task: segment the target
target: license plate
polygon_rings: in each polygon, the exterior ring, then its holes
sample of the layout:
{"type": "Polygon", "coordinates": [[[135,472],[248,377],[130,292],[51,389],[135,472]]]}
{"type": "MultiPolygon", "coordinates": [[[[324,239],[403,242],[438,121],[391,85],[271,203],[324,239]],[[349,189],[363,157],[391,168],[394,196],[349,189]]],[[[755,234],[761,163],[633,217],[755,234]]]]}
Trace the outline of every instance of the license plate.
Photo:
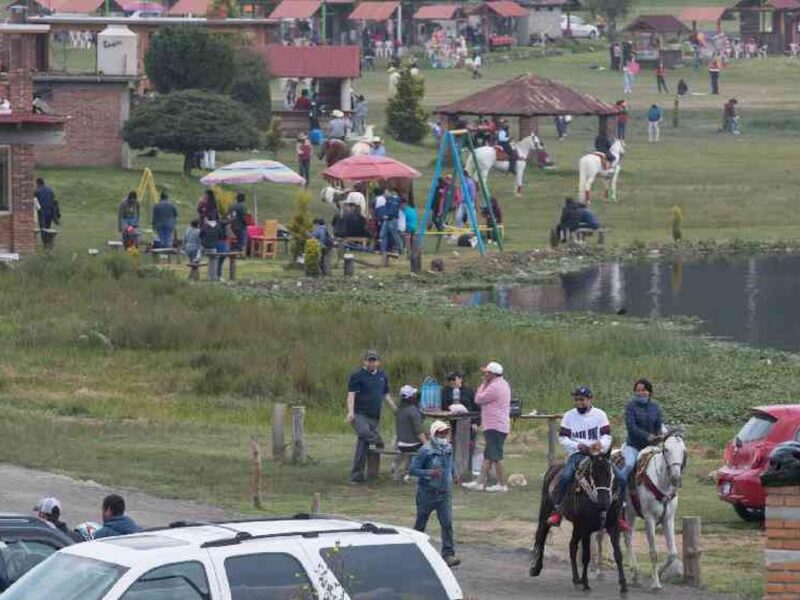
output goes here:
{"type": "Polygon", "coordinates": [[[725,482],[721,485],[720,490],[722,495],[726,495],[726,496],[730,494],[732,486],[732,482],[725,482]]]}

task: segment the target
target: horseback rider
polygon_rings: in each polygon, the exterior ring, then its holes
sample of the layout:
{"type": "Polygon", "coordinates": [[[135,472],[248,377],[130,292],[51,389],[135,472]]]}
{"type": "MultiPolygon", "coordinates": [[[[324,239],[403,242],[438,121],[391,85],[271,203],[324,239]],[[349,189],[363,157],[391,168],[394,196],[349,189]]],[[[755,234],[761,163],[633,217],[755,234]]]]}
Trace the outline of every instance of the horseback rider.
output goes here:
{"type": "Polygon", "coordinates": [[[626,441],[622,448],[622,452],[624,459],[624,466],[619,469],[618,474],[620,482],[620,494],[624,501],[629,478],[636,464],[640,451],[656,442],[664,431],[661,407],[652,399],[653,387],[649,380],[642,378],[635,382],[633,390],[635,396],[626,404],[625,415],[627,434],[626,441]]]}
{"type": "Polygon", "coordinates": [[[343,112],[340,110],[336,109],[331,112],[331,119],[328,125],[328,137],[331,139],[338,139],[344,142],[348,131],[348,123],[343,112]]]}
{"type": "Polygon", "coordinates": [[[614,155],[611,151],[611,142],[605,132],[600,132],[595,139],[595,147],[596,151],[602,153],[607,159],[608,163],[604,170],[608,170],[612,168],[616,159],[614,155]]]}
{"type": "Polygon", "coordinates": [[[611,445],[610,423],[605,412],[592,406],[593,396],[590,388],[581,386],[573,392],[575,408],[565,413],[560,424],[559,442],[566,451],[568,456],[561,472],[554,500],[555,508],[547,522],[552,526],[559,526],[562,520],[564,499],[575,477],[578,465],[588,456],[608,452],[611,445]]]}
{"type": "Polygon", "coordinates": [[[514,174],[516,171],[516,164],[517,158],[516,153],[511,143],[508,120],[502,118],[497,135],[497,143],[503,150],[507,154],[509,162],[509,173],[514,174]]]}

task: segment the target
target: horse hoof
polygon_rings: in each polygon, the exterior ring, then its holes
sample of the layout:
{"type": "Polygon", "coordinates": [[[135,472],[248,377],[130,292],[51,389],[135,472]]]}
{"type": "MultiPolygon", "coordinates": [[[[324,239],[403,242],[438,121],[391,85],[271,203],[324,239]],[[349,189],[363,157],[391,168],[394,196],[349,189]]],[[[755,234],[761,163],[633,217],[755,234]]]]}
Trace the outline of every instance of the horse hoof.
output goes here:
{"type": "Polygon", "coordinates": [[[627,586],[622,586],[620,589],[620,596],[624,598],[626,598],[628,594],[628,590],[627,586]]]}
{"type": "Polygon", "coordinates": [[[532,577],[536,577],[540,575],[542,570],[542,568],[537,566],[531,566],[529,570],[529,575],[532,577]]]}
{"type": "Polygon", "coordinates": [[[588,593],[591,592],[591,587],[588,585],[584,585],[583,587],[583,591],[584,593],[588,593]]]}

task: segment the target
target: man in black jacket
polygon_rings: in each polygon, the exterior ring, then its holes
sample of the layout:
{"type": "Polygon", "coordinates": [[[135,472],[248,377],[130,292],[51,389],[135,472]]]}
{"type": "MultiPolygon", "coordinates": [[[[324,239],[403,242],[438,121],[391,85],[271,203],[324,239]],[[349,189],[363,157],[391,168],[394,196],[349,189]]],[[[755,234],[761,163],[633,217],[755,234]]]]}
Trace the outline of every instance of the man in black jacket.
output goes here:
{"type": "Polygon", "coordinates": [[[441,393],[441,410],[449,410],[452,404],[461,404],[465,406],[469,412],[479,412],[480,410],[475,403],[474,394],[474,390],[468,387],[463,384],[463,375],[458,372],[452,372],[447,375],[447,385],[442,388],[441,393]]]}

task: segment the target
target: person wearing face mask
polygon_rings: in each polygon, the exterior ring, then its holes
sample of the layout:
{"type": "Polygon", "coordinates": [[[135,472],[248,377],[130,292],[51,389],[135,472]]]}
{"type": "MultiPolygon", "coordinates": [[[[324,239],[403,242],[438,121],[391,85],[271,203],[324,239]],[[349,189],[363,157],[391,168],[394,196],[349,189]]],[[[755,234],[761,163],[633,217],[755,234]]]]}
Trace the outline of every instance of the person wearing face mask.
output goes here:
{"type": "Polygon", "coordinates": [[[604,411],[592,406],[593,398],[592,391],[587,387],[582,386],[573,391],[574,408],[564,414],[560,425],[559,442],[566,451],[568,455],[560,475],[555,499],[555,509],[547,521],[552,526],[559,526],[562,520],[563,502],[567,492],[575,477],[576,469],[587,455],[609,452],[612,439],[608,417],[604,411]]]}
{"type": "Polygon", "coordinates": [[[634,382],[634,397],[626,404],[625,415],[627,434],[626,441],[622,448],[625,463],[618,473],[621,489],[621,496],[624,500],[629,477],[635,466],[640,451],[654,443],[664,430],[661,408],[652,398],[653,387],[650,381],[644,378],[634,382]]]}
{"type": "Polygon", "coordinates": [[[414,527],[417,531],[424,532],[431,513],[436,512],[441,531],[441,554],[448,566],[453,567],[461,563],[455,555],[452,516],[452,490],[454,475],[454,464],[452,446],[450,442],[450,427],[446,422],[437,420],[430,426],[430,439],[422,447],[414,457],[409,472],[411,476],[417,477],[417,488],[416,499],[417,515],[414,527]]]}

